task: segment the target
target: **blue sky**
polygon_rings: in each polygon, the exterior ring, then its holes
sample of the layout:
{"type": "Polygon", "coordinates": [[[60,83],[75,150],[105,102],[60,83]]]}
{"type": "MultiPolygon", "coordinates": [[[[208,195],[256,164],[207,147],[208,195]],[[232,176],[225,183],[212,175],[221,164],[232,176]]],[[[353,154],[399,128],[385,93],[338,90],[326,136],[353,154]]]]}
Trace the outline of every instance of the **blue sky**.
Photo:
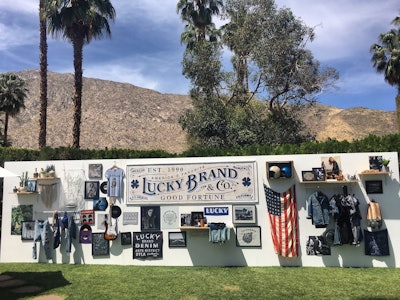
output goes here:
{"type": "MultiPolygon", "coordinates": [[[[337,83],[338,89],[319,96],[319,102],[343,108],[358,107],[395,111],[396,88],[385,83],[382,75],[375,72],[370,61],[369,47],[377,41],[380,33],[389,31],[392,27],[390,23],[400,12],[399,0],[364,0],[360,1],[338,0],[276,0],[277,7],[288,7],[309,26],[315,27],[316,39],[308,46],[322,65],[336,68],[340,74],[340,79],[337,83]]],[[[184,27],[176,10],[177,0],[139,0],[111,0],[116,10],[117,18],[111,27],[112,39],[96,40],[84,47],[84,76],[128,83],[141,87],[155,90],[162,93],[187,94],[190,87],[189,83],[181,74],[181,62],[184,49],[180,44],[180,35],[184,27]]],[[[0,0],[0,72],[17,71],[39,68],[39,41],[38,0],[0,0]]],[[[48,70],[61,73],[73,73],[73,60],[72,46],[69,42],[48,37],[48,70]]],[[[224,60],[229,61],[228,52],[224,60]]]]}

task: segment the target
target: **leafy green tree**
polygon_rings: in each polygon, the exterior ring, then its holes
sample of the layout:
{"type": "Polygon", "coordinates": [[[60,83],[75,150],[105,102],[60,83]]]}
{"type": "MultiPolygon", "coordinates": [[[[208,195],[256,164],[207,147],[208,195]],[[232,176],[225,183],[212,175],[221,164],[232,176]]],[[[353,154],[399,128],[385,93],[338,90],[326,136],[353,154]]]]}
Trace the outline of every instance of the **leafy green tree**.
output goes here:
{"type": "Polygon", "coordinates": [[[397,87],[396,106],[396,114],[397,120],[398,132],[400,132],[400,16],[397,16],[391,23],[396,27],[385,33],[381,33],[379,36],[379,40],[380,44],[373,44],[370,48],[370,50],[373,54],[371,60],[375,69],[379,73],[384,73],[384,77],[387,82],[392,86],[397,87]]]}
{"type": "Polygon", "coordinates": [[[8,125],[9,117],[14,117],[25,107],[24,102],[28,91],[25,86],[25,81],[14,73],[4,73],[0,75],[0,111],[5,113],[4,127],[3,142],[3,146],[8,146],[9,144],[7,134],[8,136],[8,125]]]}
{"type": "Polygon", "coordinates": [[[82,64],[83,58],[83,46],[89,43],[94,39],[99,39],[104,36],[111,37],[111,32],[109,22],[115,19],[116,14],[114,8],[109,0],[56,0],[56,4],[53,9],[49,9],[47,17],[50,32],[55,36],[61,36],[72,43],[73,47],[74,67],[74,95],[73,99],[74,105],[73,145],[76,149],[80,147],[80,130],[82,110],[82,98],[83,76],[82,64]]]}
{"type": "Polygon", "coordinates": [[[47,120],[47,52],[48,48],[47,41],[47,30],[46,9],[48,9],[47,0],[39,0],[39,17],[40,39],[40,46],[39,44],[40,52],[40,106],[39,129],[39,136],[38,140],[39,148],[42,148],[46,146],[47,120]]]}
{"type": "Polygon", "coordinates": [[[225,7],[225,17],[231,21],[223,27],[223,41],[234,53],[235,68],[237,83],[230,84],[232,97],[244,105],[254,98],[265,101],[270,111],[280,116],[288,105],[302,105],[316,102],[315,97],[325,89],[331,87],[338,77],[337,71],[332,68],[321,68],[319,63],[307,48],[307,43],[313,40],[314,36],[313,29],[308,27],[299,19],[294,16],[290,9],[277,9],[273,0],[227,0],[225,7]],[[251,73],[247,67],[251,65],[251,73]]]}
{"type": "Polygon", "coordinates": [[[190,33],[192,43],[186,48],[183,60],[183,73],[192,83],[191,97],[194,105],[192,110],[186,112],[179,121],[183,128],[189,134],[191,146],[224,147],[242,147],[256,144],[275,145],[287,143],[300,143],[314,138],[297,115],[298,107],[314,103],[314,96],[333,83],[338,74],[334,69],[321,70],[320,65],[306,48],[307,42],[313,38],[313,32],[299,20],[287,9],[278,10],[272,0],[227,0],[224,4],[224,17],[229,20],[221,29],[223,39],[212,41],[195,39],[195,31],[190,33]],[[223,44],[232,51],[233,72],[222,72],[221,51],[223,44]]]}

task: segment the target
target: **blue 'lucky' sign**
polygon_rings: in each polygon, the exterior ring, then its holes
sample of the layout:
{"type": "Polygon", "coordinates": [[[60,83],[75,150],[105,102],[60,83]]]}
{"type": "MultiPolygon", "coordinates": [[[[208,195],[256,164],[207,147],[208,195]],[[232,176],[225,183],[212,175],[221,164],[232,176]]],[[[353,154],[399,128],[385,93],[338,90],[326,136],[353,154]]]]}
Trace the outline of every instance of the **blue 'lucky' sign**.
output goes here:
{"type": "Polygon", "coordinates": [[[207,215],[214,215],[218,216],[223,215],[228,215],[229,213],[229,208],[227,207],[205,207],[204,210],[204,214],[207,215]]]}

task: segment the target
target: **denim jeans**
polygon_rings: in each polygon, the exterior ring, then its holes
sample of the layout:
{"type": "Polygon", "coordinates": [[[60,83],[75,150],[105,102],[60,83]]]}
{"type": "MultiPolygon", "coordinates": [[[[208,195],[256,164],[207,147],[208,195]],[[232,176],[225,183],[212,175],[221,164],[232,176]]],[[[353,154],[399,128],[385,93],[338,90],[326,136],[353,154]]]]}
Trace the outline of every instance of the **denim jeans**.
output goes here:
{"type": "Polygon", "coordinates": [[[50,224],[48,220],[44,221],[35,220],[35,230],[34,239],[33,250],[32,255],[33,259],[37,259],[37,242],[40,241],[44,249],[45,253],[47,259],[52,259],[51,251],[50,242],[52,235],[50,224]]]}
{"type": "Polygon", "coordinates": [[[73,239],[77,238],[76,237],[76,226],[74,218],[74,216],[70,216],[68,219],[68,227],[66,230],[66,251],[67,253],[71,253],[72,238],[73,239]]]}

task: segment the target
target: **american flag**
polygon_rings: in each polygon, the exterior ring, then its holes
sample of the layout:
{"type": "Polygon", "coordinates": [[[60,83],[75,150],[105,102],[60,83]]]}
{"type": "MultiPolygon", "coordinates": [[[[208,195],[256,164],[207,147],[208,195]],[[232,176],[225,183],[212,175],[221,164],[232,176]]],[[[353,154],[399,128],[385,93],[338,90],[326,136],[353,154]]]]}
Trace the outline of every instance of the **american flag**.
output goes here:
{"type": "Polygon", "coordinates": [[[296,199],[295,192],[295,184],[288,191],[281,193],[276,192],[264,185],[266,199],[270,222],[271,231],[275,252],[279,255],[286,257],[297,257],[298,255],[299,242],[298,235],[298,220],[296,199]]]}

